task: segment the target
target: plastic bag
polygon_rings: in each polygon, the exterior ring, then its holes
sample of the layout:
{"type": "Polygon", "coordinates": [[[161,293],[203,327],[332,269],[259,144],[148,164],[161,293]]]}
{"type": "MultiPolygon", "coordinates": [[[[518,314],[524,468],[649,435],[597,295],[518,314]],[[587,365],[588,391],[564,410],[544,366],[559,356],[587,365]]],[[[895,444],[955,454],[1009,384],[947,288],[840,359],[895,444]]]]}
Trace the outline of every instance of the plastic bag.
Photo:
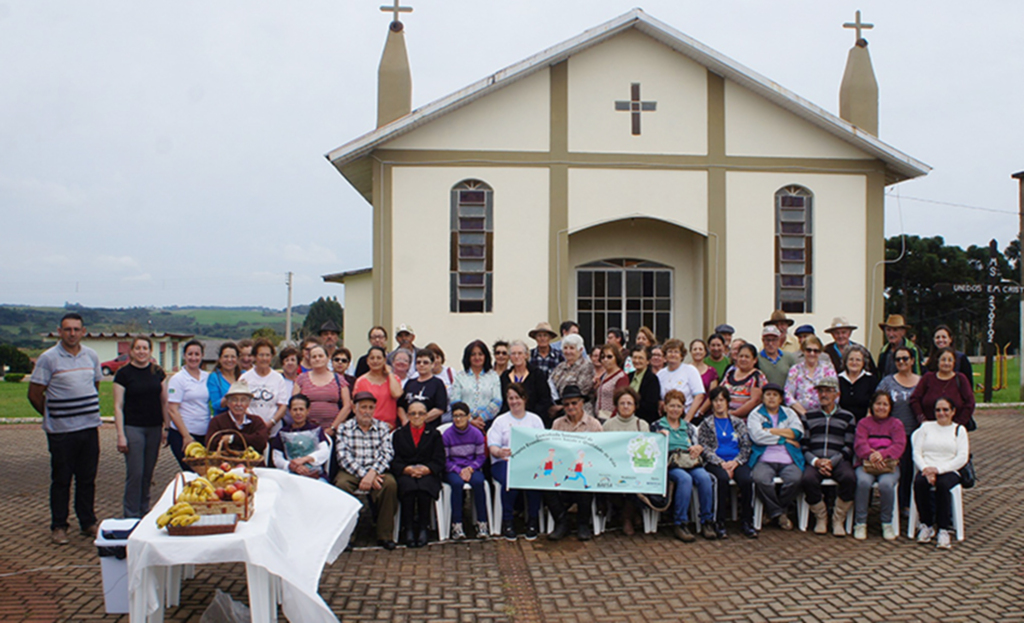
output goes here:
{"type": "Polygon", "coordinates": [[[213,601],[205,611],[200,619],[200,623],[251,623],[251,618],[250,610],[247,605],[233,600],[230,595],[217,588],[213,601]]]}

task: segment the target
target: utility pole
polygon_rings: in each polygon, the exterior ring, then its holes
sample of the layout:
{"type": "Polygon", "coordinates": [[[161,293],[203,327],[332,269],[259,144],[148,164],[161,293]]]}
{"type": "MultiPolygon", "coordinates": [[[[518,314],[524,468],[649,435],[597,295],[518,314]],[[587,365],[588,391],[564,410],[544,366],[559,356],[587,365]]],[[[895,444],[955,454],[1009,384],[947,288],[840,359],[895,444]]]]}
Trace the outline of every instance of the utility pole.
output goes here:
{"type": "MultiPolygon", "coordinates": [[[[1020,285],[1024,286],[1024,250],[1024,170],[1011,175],[1011,177],[1019,181],[1019,231],[1018,235],[1019,253],[1018,261],[1020,285]]],[[[1020,294],[1019,347],[1017,356],[1020,369],[1020,382],[1019,399],[1024,402],[1024,290],[1020,294]]]]}
{"type": "Polygon", "coordinates": [[[287,274],[286,284],[288,289],[286,314],[285,335],[284,341],[290,343],[292,339],[292,292],[293,274],[290,270],[287,274]]]}

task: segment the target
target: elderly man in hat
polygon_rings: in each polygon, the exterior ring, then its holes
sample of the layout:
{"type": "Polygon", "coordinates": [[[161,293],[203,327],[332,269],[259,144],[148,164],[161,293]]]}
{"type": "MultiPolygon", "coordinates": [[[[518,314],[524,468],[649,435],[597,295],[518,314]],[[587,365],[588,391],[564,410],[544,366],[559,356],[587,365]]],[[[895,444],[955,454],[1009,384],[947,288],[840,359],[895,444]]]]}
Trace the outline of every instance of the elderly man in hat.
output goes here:
{"type": "Polygon", "coordinates": [[[762,331],[762,340],[763,348],[759,353],[757,367],[767,378],[771,382],[784,387],[786,383],[790,368],[798,362],[797,356],[791,353],[780,350],[782,335],[778,328],[773,324],[766,323],[762,331]]]}
{"type": "Polygon", "coordinates": [[[781,310],[774,310],[771,315],[770,318],[763,323],[763,326],[774,326],[778,328],[780,333],[780,350],[797,355],[801,353],[800,340],[795,336],[788,333],[789,328],[794,324],[794,321],[786,316],[785,312],[781,310]]]}
{"type": "MultiPolygon", "coordinates": [[[[850,347],[858,344],[850,339],[853,331],[857,330],[857,326],[851,324],[846,317],[834,317],[831,324],[823,331],[832,337],[833,341],[825,346],[825,352],[829,357],[837,373],[844,373],[843,358],[850,347]]],[[[864,362],[867,370],[874,370],[874,361],[869,356],[869,361],[864,362]]]]}
{"type": "Polygon", "coordinates": [[[337,347],[341,330],[339,326],[332,320],[328,320],[321,325],[319,332],[320,343],[324,348],[328,356],[329,361],[337,347]]]}
{"type": "Polygon", "coordinates": [[[920,353],[916,345],[906,337],[908,330],[912,328],[906,324],[903,315],[892,314],[888,316],[885,322],[878,324],[886,336],[886,343],[880,352],[877,363],[880,378],[893,374],[898,371],[893,356],[894,351],[901,346],[909,349],[913,355],[913,373],[918,374],[922,373],[920,364],[921,358],[920,353]]]}
{"type": "MultiPolygon", "coordinates": [[[[262,417],[248,412],[253,398],[253,394],[245,380],[239,380],[231,385],[225,395],[227,411],[211,419],[207,429],[206,438],[210,439],[216,432],[223,430],[229,430],[238,432],[244,442],[244,447],[251,447],[262,454],[267,446],[269,435],[269,430],[262,417]]],[[[242,446],[242,443],[229,444],[237,448],[242,446]]]]}
{"type": "Polygon", "coordinates": [[[389,470],[394,454],[389,425],[374,418],[376,400],[371,392],[357,392],[353,398],[355,417],[348,419],[339,427],[336,435],[335,448],[339,468],[335,481],[336,486],[350,494],[369,494],[377,509],[376,526],[378,544],[390,551],[397,547],[393,538],[395,515],[397,508],[397,482],[389,470]]]}
{"type": "MultiPolygon", "coordinates": [[[[579,540],[586,541],[592,537],[592,512],[593,494],[588,492],[564,491],[545,491],[543,500],[555,519],[555,527],[549,535],[549,540],[559,540],[565,537],[568,531],[567,511],[573,504],[577,504],[577,533],[579,540]]],[[[559,400],[564,409],[564,415],[556,419],[552,425],[552,430],[570,432],[600,432],[604,429],[598,420],[585,412],[584,405],[586,398],[577,385],[566,385],[559,400]]]]}
{"type": "Polygon", "coordinates": [[[561,350],[552,346],[551,341],[559,336],[556,333],[548,322],[539,322],[535,328],[528,333],[529,337],[536,342],[536,347],[530,351],[529,364],[538,369],[543,371],[546,377],[550,376],[554,369],[565,360],[564,356],[561,350]]]}
{"type": "Polygon", "coordinates": [[[415,354],[419,349],[415,346],[414,341],[416,337],[415,333],[411,325],[405,324],[400,324],[396,329],[395,334],[395,338],[398,344],[394,350],[388,354],[387,361],[389,365],[393,365],[394,359],[397,352],[404,350],[409,352],[411,356],[415,356],[415,354]]]}
{"type": "Polygon", "coordinates": [[[832,520],[833,534],[837,536],[845,536],[845,518],[854,500],[856,485],[856,476],[853,466],[856,421],[854,415],[838,406],[839,386],[837,378],[831,376],[820,379],[816,385],[820,405],[818,409],[808,411],[804,417],[805,434],[800,441],[806,463],[801,480],[801,486],[816,522],[813,532],[820,534],[827,534],[828,514],[821,487],[822,480],[830,478],[839,484],[832,520]]]}

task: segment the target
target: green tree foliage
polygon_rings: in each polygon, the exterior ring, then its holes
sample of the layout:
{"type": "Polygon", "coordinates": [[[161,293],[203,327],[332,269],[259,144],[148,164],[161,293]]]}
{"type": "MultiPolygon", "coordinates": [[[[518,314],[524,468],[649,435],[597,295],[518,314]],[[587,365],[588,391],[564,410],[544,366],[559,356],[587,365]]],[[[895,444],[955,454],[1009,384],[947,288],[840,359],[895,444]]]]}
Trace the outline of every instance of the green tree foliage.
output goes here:
{"type": "Polygon", "coordinates": [[[251,335],[252,339],[267,338],[277,347],[280,343],[283,337],[270,327],[263,327],[253,331],[251,335]]]}
{"type": "Polygon", "coordinates": [[[24,353],[14,346],[9,344],[0,344],[0,372],[2,372],[4,366],[9,367],[9,372],[14,373],[32,373],[32,364],[30,358],[24,353]]]}
{"type": "Polygon", "coordinates": [[[335,297],[321,297],[309,306],[309,310],[302,326],[302,335],[305,336],[318,334],[321,325],[329,320],[333,320],[337,326],[343,329],[343,309],[335,297]]]}
{"type": "MultiPolygon", "coordinates": [[[[886,314],[902,314],[913,328],[918,343],[930,350],[932,333],[937,325],[945,324],[953,330],[956,348],[969,354],[979,354],[986,338],[988,310],[988,297],[984,294],[964,294],[938,290],[936,284],[985,284],[989,252],[988,245],[972,246],[965,250],[958,246],[946,245],[941,236],[926,238],[907,235],[887,239],[885,277],[886,314]]],[[[1015,295],[999,295],[997,299],[996,320],[996,343],[1017,345],[1019,337],[1019,297],[1015,295]]],[[[1018,276],[1007,256],[1016,252],[1015,241],[998,258],[1000,278],[1016,282],[1018,276]]]]}

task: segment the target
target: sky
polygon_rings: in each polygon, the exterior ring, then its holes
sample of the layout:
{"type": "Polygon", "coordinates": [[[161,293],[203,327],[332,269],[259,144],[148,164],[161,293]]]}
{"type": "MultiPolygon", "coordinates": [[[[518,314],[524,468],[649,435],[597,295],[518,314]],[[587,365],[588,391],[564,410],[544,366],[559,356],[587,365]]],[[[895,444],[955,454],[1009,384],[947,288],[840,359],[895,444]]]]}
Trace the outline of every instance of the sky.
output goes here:
{"type": "MultiPolygon", "coordinates": [[[[100,0],[0,0],[0,304],[123,306],[211,305],[285,307],[287,271],[294,272],[294,304],[342,294],[342,286],[323,282],[320,275],[370,266],[371,209],[325,159],[323,154],[375,128],[376,69],[391,18],[372,0],[181,0],[171,3],[100,0]]],[[[1018,183],[1009,175],[1024,168],[1024,123],[1021,119],[1024,3],[1018,0],[901,2],[830,0],[650,0],[640,5],[647,13],[832,112],[838,114],[838,89],[854,32],[842,28],[858,8],[875,28],[866,32],[880,91],[880,139],[935,168],[928,176],[887,189],[886,234],[942,235],[948,243],[967,246],[997,239],[1003,248],[1018,232],[1018,183]]],[[[408,0],[415,12],[403,15],[413,81],[413,107],[419,107],[634,8],[637,0],[408,0]]]]}

